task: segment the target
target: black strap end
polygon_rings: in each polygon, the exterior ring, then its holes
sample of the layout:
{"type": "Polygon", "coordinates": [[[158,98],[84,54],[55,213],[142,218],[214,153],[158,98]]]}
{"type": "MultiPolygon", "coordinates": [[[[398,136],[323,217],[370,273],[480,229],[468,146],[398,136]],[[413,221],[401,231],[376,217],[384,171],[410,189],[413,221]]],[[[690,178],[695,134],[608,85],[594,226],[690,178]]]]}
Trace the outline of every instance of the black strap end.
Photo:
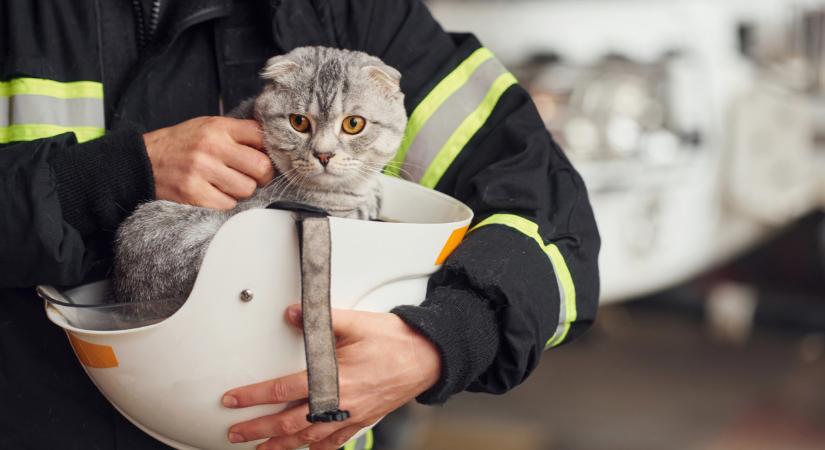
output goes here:
{"type": "Polygon", "coordinates": [[[347,420],[350,416],[350,413],[347,411],[336,409],[337,410],[327,411],[322,413],[316,414],[311,413],[306,416],[307,420],[312,423],[323,422],[339,422],[347,420]]]}

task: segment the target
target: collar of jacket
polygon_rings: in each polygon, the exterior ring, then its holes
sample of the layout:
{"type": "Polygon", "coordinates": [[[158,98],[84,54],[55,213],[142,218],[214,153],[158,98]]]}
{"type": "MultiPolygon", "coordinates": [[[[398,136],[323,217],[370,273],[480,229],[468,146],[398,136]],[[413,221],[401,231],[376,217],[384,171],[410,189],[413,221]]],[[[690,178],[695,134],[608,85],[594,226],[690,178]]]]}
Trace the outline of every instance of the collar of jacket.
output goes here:
{"type": "Polygon", "coordinates": [[[335,14],[330,3],[324,0],[270,0],[269,5],[272,18],[272,30],[274,42],[284,54],[297,47],[321,45],[330,46],[340,46],[331,23],[335,14]]]}
{"type": "Polygon", "coordinates": [[[229,15],[232,7],[232,0],[191,0],[189,1],[169,1],[168,8],[163,15],[157,30],[158,34],[147,49],[147,55],[156,55],[165,52],[185,30],[200,23],[229,15]]]}
{"type": "Polygon", "coordinates": [[[155,65],[159,63],[171,46],[184,31],[198,24],[230,15],[232,6],[232,0],[192,0],[190,1],[171,1],[161,17],[155,38],[149,43],[144,53],[145,57],[141,60],[134,75],[128,83],[125,92],[121,95],[114,112],[110,128],[115,129],[123,122],[130,122],[125,116],[129,104],[137,96],[136,91],[155,65]]]}

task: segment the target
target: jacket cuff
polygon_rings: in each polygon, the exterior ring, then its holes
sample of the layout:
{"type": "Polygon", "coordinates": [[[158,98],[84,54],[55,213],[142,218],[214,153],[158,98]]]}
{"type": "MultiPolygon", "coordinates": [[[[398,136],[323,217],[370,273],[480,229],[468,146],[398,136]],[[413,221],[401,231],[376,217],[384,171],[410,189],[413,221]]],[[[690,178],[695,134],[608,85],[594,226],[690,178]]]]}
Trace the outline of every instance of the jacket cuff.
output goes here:
{"type": "Polygon", "coordinates": [[[103,230],[114,231],[122,220],[131,213],[139,203],[154,199],[154,181],[150,162],[147,155],[142,135],[137,130],[121,130],[109,133],[98,139],[69,147],[53,153],[50,157],[50,163],[56,179],[57,189],[64,221],[79,231],[84,236],[103,230]]]}
{"type": "Polygon", "coordinates": [[[394,308],[391,312],[397,315],[406,323],[433,342],[438,349],[442,362],[442,372],[438,382],[432,387],[417,397],[417,401],[423,404],[442,404],[451,396],[466,389],[473,381],[489,367],[498,351],[499,337],[496,315],[489,302],[478,296],[471,291],[452,287],[435,287],[421,306],[404,305],[394,308]]]}

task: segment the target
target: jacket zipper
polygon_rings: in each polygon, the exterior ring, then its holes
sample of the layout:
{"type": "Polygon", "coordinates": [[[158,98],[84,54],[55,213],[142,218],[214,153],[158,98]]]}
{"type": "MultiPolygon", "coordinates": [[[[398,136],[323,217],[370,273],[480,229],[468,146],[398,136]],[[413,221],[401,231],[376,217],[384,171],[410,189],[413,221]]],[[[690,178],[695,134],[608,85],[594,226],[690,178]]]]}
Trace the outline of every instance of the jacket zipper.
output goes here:
{"type": "MultiPolygon", "coordinates": [[[[125,89],[114,110],[112,121],[113,126],[123,120],[123,113],[141,80],[146,77],[153,64],[160,59],[165,51],[186,29],[203,22],[228,15],[228,1],[224,1],[221,6],[216,5],[196,12],[189,15],[177,23],[173,21],[174,26],[170,27],[162,46],[158,43],[153,46],[150,41],[145,41],[146,47],[150,50],[150,54],[141,51],[140,60],[136,69],[126,85],[125,89]]],[[[138,17],[138,10],[142,14],[138,0],[133,0],[133,6],[138,5],[135,9],[135,17],[138,17]]],[[[155,0],[159,7],[153,8],[159,18],[161,0],[155,0]]],[[[159,19],[155,19],[156,24],[159,19]]]]}
{"type": "Polygon", "coordinates": [[[147,45],[153,38],[159,22],[161,4],[161,0],[153,0],[150,10],[150,15],[147,23],[144,16],[141,0],[132,0],[132,5],[134,14],[138,46],[138,50],[142,53],[147,45]]]}

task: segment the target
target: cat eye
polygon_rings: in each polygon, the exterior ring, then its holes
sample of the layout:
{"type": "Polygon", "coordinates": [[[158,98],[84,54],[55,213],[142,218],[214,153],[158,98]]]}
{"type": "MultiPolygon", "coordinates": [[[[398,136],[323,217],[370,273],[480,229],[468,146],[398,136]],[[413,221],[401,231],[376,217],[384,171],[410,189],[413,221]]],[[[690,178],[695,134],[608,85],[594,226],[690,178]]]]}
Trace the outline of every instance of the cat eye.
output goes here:
{"type": "Polygon", "coordinates": [[[291,126],[297,131],[303,133],[308,132],[310,127],[310,122],[308,118],[302,115],[294,114],[290,114],[289,118],[291,126]]]}
{"type": "Polygon", "coordinates": [[[366,124],[366,119],[360,116],[348,116],[343,120],[342,125],[342,129],[345,133],[353,135],[361,132],[366,124]]]}

